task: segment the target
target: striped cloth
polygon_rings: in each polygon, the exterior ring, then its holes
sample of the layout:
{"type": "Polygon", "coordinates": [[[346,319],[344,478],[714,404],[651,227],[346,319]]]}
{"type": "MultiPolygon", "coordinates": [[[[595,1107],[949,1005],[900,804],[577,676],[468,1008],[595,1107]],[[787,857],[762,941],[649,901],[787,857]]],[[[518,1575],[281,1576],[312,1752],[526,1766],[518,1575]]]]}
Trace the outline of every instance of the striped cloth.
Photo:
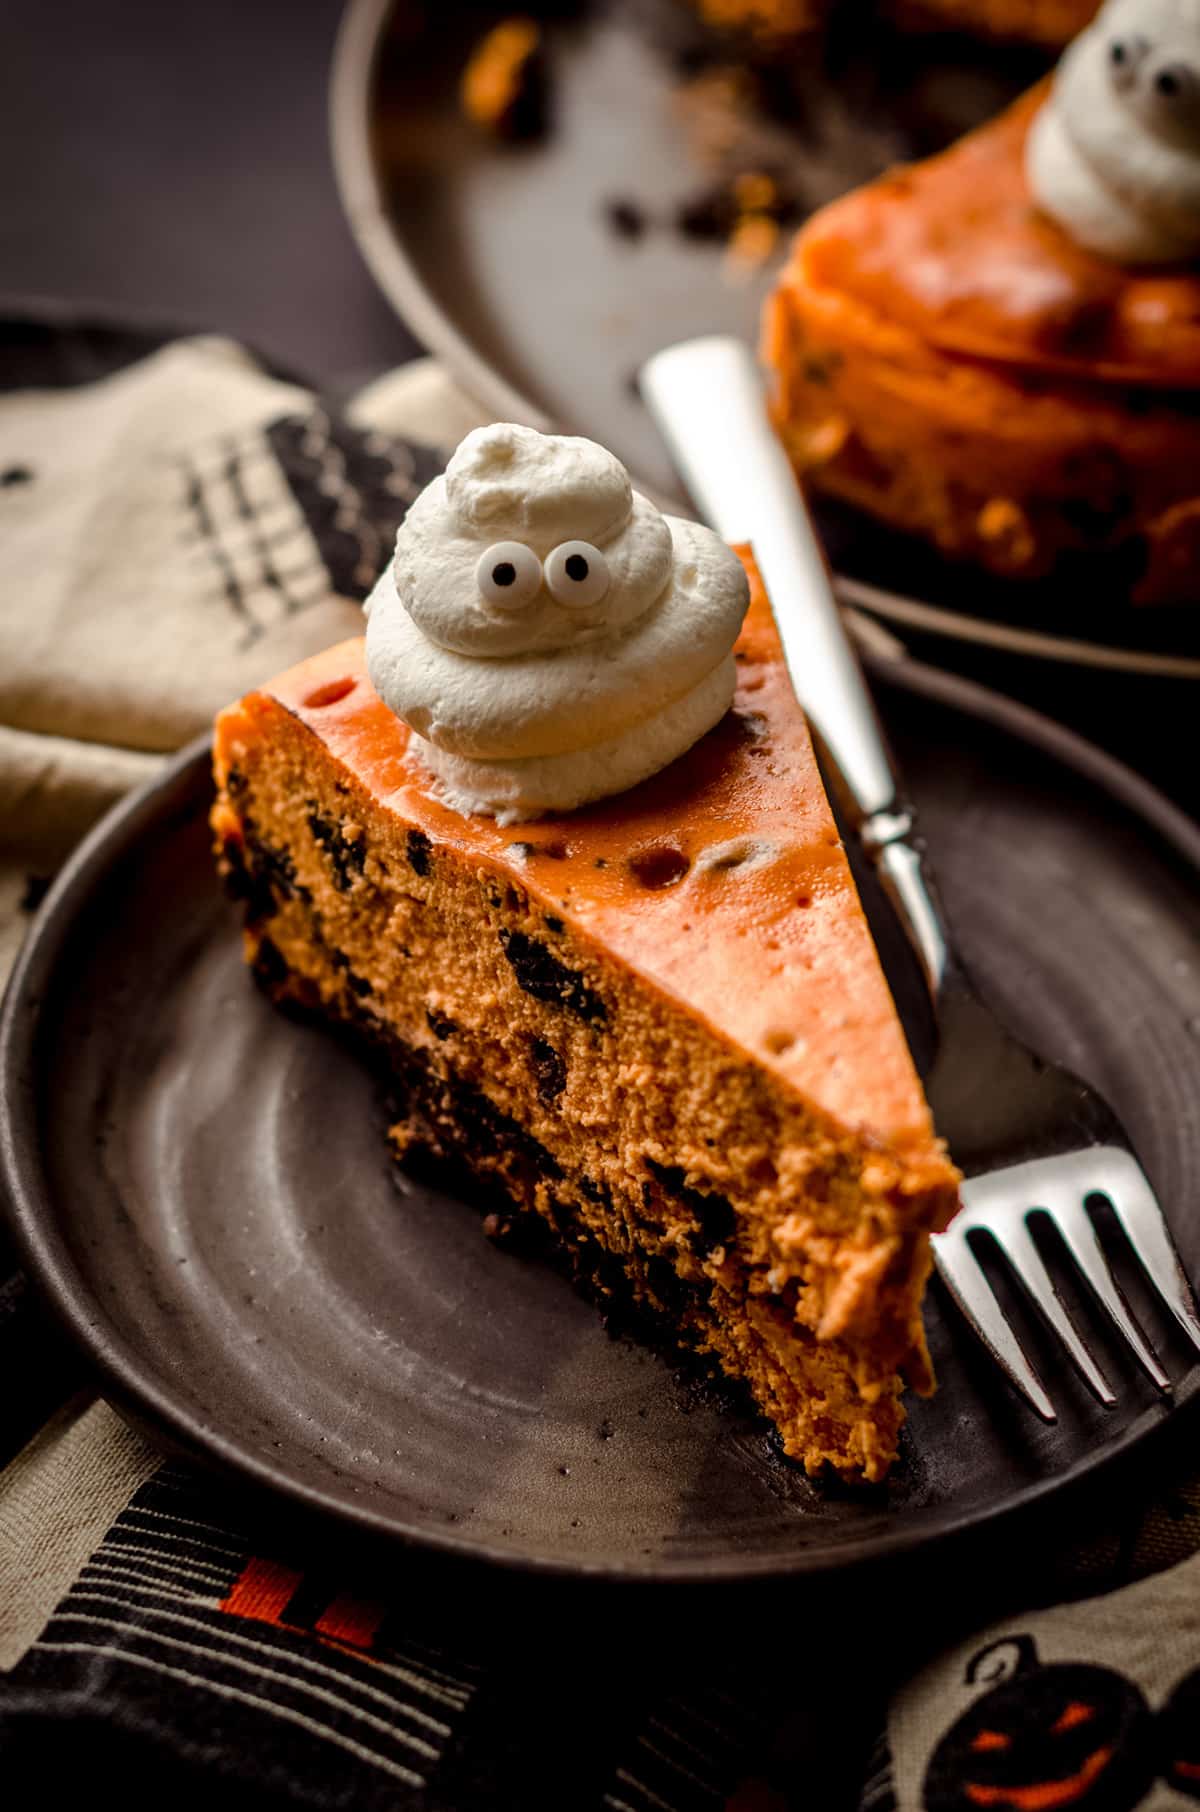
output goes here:
{"type": "Polygon", "coordinates": [[[726,1664],[672,1692],[641,1663],[630,1666],[625,1637],[602,1635],[564,1672],[561,1649],[532,1628],[519,1635],[512,1602],[499,1623],[476,1617],[479,1601],[423,1603],[411,1583],[382,1585],[326,1537],[281,1534],[278,1514],[247,1504],[174,1462],[165,1463],[103,1404],[64,1411],[0,1478],[0,1551],[11,1586],[17,1562],[32,1573],[0,1618],[0,1750],[9,1771],[55,1780],[50,1724],[70,1724],[75,1741],[132,1757],[155,1756],[155,1778],[213,1786],[223,1780],[302,1806],[495,1808],[551,1805],[608,1807],[611,1812],[690,1812],[728,1803],[769,1747],[781,1709],[779,1687],[751,1696],[726,1664]]]}

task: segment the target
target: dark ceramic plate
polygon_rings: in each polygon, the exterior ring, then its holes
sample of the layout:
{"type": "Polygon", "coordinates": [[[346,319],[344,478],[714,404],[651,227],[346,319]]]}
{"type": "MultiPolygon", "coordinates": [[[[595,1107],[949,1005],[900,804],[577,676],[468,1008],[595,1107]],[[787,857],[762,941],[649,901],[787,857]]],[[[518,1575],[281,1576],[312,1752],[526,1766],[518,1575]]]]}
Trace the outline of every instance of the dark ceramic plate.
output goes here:
{"type": "MultiPolygon", "coordinates": [[[[900,1461],[886,1489],[819,1488],[779,1456],[763,1425],[738,1408],[706,1400],[647,1349],[606,1335],[599,1318],[552,1270],[494,1248],[469,1202],[397,1178],[386,1155],[373,1080],[339,1044],[274,1012],[245,974],[235,919],[212,875],[205,815],[211,792],[204,751],[195,747],[105,820],[72,860],[43,907],[11,983],[0,1028],[0,1153],[17,1236],[29,1269],[118,1402],[181,1447],[344,1522],[423,1546],[527,1568],[661,1580],[744,1579],[826,1570],[981,1525],[1083,1477],[1168,1425],[1200,1390],[1200,1374],[1133,1276],[1128,1290],[1177,1380],[1174,1402],[1158,1400],[1095,1329],[1121,1390],[1118,1407],[1104,1413],[1029,1330],[1063,1414],[1045,1428],[1019,1405],[935,1290],[928,1312],[941,1393],[913,1407],[900,1461]]],[[[1200,834],[1126,770],[1017,706],[902,662],[880,694],[968,955],[1015,1022],[1101,1087],[1123,1115],[1173,1221],[1190,1274],[1200,1271],[1200,962],[1200,834]]]]}
{"type": "MultiPolygon", "coordinates": [[[[729,48],[698,24],[685,0],[545,0],[520,10],[545,14],[553,108],[543,141],[513,147],[485,138],[460,115],[458,83],[468,50],[488,25],[512,10],[505,0],[479,0],[452,8],[352,0],[339,41],[331,96],[334,158],[344,203],[363,255],[403,319],[493,413],[594,436],[617,452],[646,486],[666,498],[677,494],[677,479],[630,380],[644,359],[664,345],[702,332],[725,331],[753,339],[773,268],[730,282],[722,239],[684,235],[675,225],[680,209],[696,212],[714,183],[712,166],[697,156],[695,124],[677,103],[682,72],[709,69],[729,48]],[[612,202],[633,202],[648,222],[637,240],[613,233],[612,202]]],[[[780,103],[778,66],[761,72],[774,105],[739,133],[721,168],[770,167],[783,172],[799,214],[868,179],[892,161],[927,155],[993,114],[1041,72],[1044,61],[958,40],[893,37],[848,5],[841,37],[792,59],[801,70],[780,103]]],[[[1121,564],[1041,585],[1015,586],[946,564],[919,544],[827,504],[820,513],[845,598],[905,626],[1049,659],[1154,674],[1200,678],[1200,611],[1131,611],[1121,564]]]]}

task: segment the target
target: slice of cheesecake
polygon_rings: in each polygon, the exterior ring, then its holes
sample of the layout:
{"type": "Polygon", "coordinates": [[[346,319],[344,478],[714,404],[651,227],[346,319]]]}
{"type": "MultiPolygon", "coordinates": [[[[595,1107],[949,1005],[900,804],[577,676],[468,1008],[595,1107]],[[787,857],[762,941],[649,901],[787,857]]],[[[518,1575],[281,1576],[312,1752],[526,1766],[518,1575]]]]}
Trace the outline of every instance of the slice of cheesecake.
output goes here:
{"type": "Polygon", "coordinates": [[[933,1386],[920,1311],[930,1260],[928,1237],[956,1208],[958,1178],[935,1134],[836,830],[766,600],[758,583],[736,652],[739,677],[735,707],[687,754],[641,786],[573,813],[509,827],[438,804],[401,723],[374,694],[357,639],[311,659],[223,712],[216,723],[214,824],[222,870],[247,909],[247,954],[268,991],[367,1032],[403,1105],[391,1135],[400,1156],[420,1147],[451,1158],[545,1224],[600,1293],[631,1301],[671,1335],[744,1383],[794,1459],[877,1481],[896,1456],[904,1378],[921,1393],[933,1386]]]}

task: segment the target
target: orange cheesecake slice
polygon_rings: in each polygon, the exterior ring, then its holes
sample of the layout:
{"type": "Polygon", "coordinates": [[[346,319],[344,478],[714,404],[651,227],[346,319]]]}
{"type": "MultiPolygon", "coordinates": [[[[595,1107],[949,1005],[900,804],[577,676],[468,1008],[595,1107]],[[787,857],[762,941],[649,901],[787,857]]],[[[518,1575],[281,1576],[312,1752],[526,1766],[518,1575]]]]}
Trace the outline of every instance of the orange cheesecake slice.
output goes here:
{"type": "Polygon", "coordinates": [[[359,639],[325,651],[226,709],[216,722],[214,826],[222,871],[246,907],[246,953],[269,992],[365,1032],[401,1102],[392,1136],[398,1155],[428,1150],[472,1171],[482,1199],[537,1217],[599,1295],[637,1307],[669,1336],[743,1383],[797,1461],[877,1481],[896,1456],[904,1378],[922,1393],[933,1385],[921,1317],[930,1238],[955,1209],[958,1177],[936,1135],[847,864],[761,586],[757,583],[738,647],[736,705],[690,753],[635,789],[572,813],[507,827],[439,805],[402,725],[371,689],[359,639]]]}

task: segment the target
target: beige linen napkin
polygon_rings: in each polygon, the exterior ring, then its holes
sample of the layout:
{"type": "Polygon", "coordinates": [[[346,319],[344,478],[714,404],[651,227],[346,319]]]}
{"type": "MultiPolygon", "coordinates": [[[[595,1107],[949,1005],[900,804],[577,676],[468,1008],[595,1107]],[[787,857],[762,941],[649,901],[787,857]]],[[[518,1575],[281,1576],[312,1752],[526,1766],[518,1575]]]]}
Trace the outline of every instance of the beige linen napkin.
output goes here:
{"type": "MultiPolygon", "coordinates": [[[[5,975],[25,926],[19,908],[29,876],[49,876],[94,819],[126,790],[150,777],[160,758],[206,728],[216,710],[260,680],[362,627],[357,597],[340,595],[313,528],[277,457],[280,422],[292,424],[288,445],[311,466],[314,489],[327,494],[334,528],[342,511],[347,542],[362,542],[356,595],[368,589],[387,556],[362,501],[353,495],[327,413],[307,391],[269,378],[242,348],[225,339],[182,340],[102,381],[73,390],[10,393],[0,404],[0,546],[0,959],[5,975]]],[[[392,435],[427,443],[443,457],[482,416],[430,359],[403,368],[360,393],[347,416],[365,437],[392,435]]],[[[421,486],[402,466],[388,480],[401,503],[421,486]]]]}

